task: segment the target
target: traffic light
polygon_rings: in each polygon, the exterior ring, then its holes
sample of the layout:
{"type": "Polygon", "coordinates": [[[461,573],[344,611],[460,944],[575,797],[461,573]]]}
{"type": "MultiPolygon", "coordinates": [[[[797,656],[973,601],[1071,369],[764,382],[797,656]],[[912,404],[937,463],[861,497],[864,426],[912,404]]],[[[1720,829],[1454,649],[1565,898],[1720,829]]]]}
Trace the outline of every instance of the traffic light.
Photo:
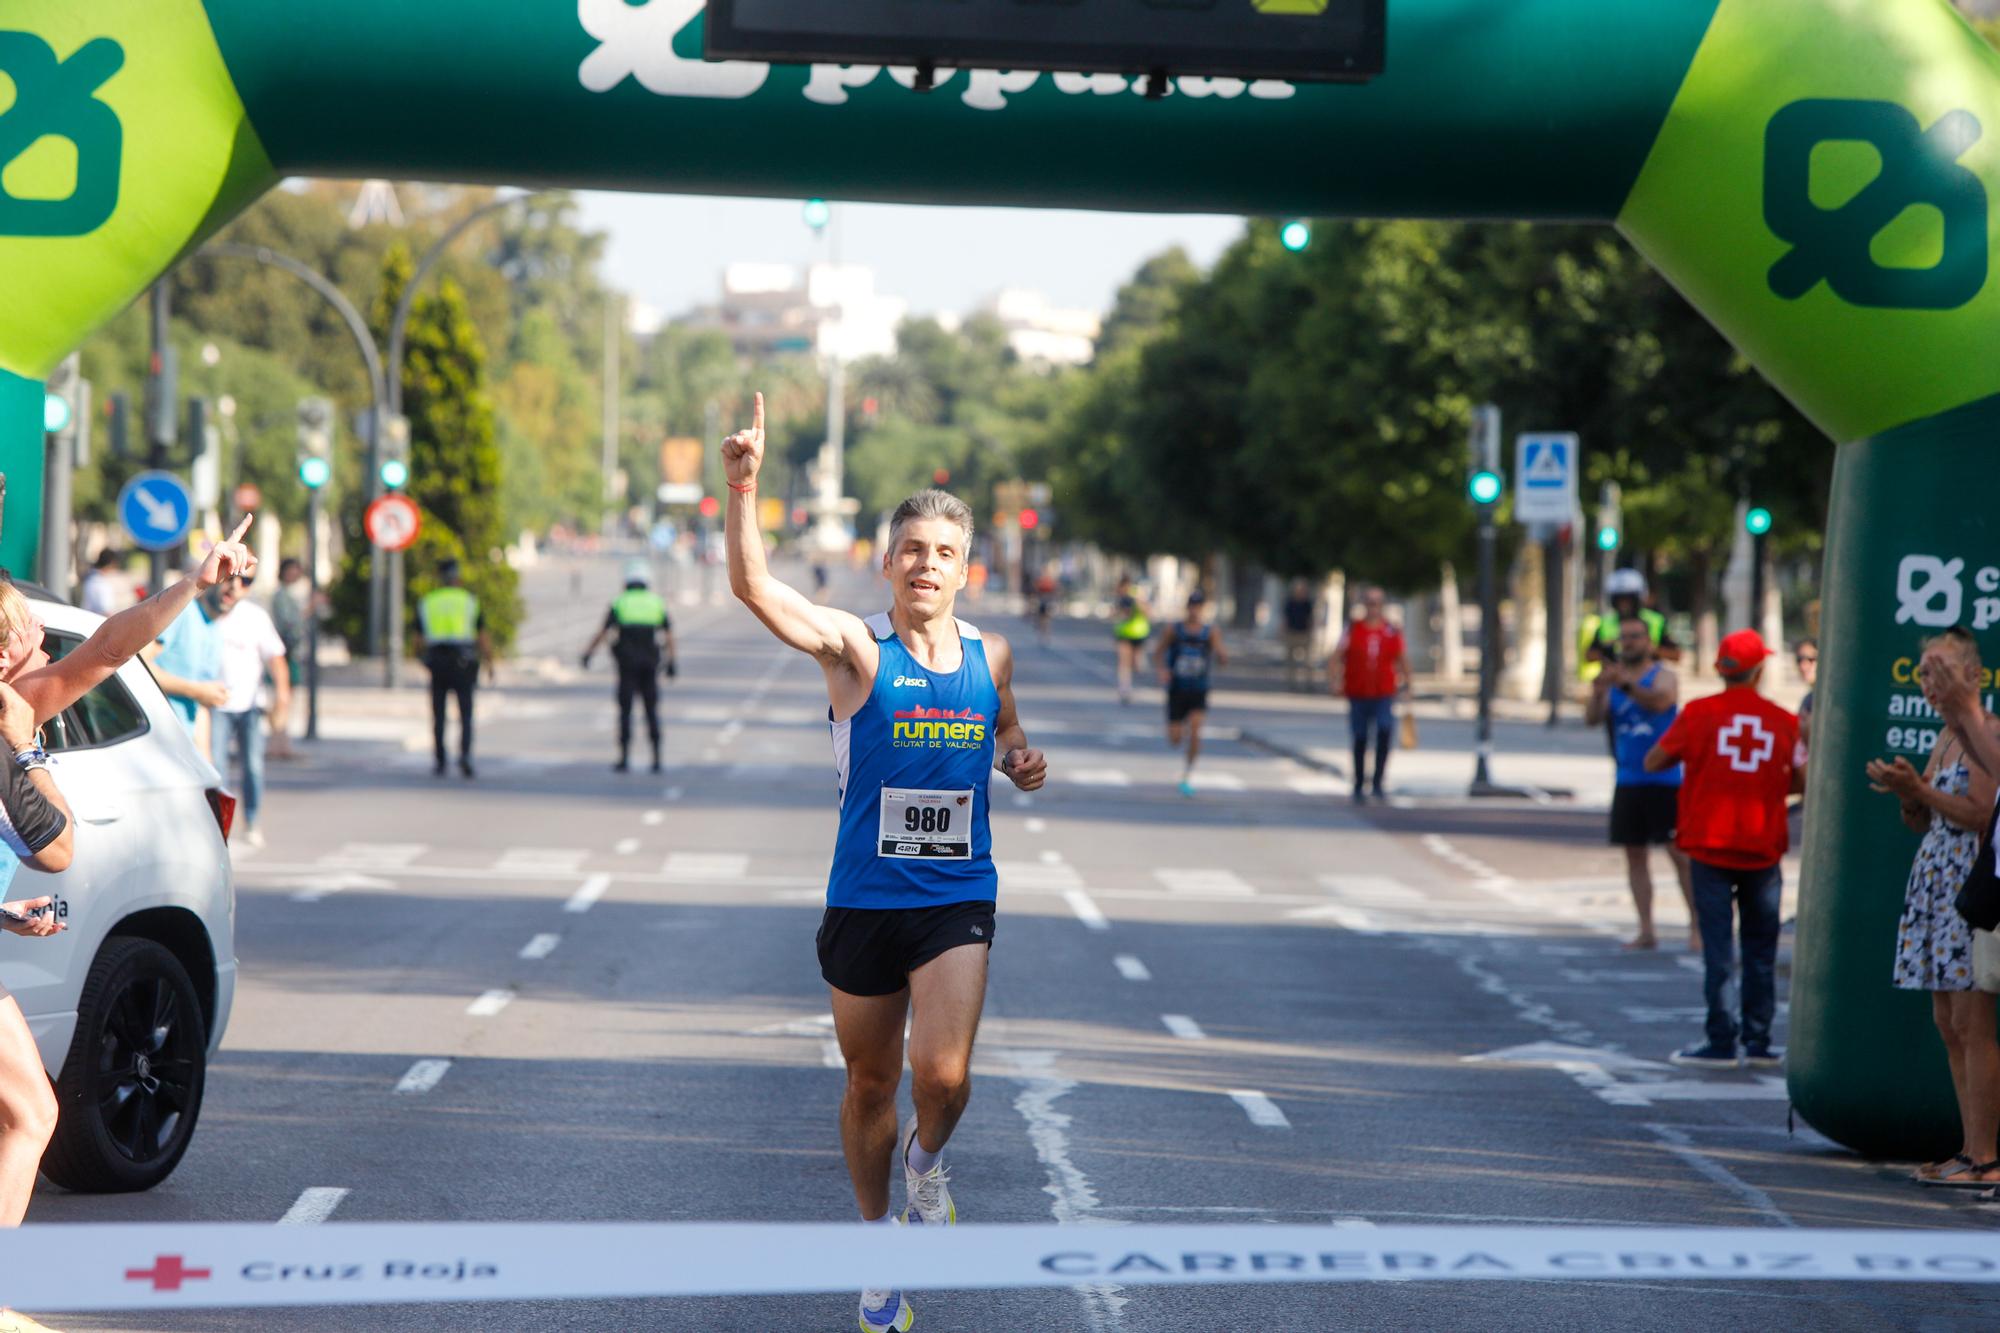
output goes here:
{"type": "Polygon", "coordinates": [[[831,215],[830,205],[824,199],[814,198],[806,201],[803,207],[803,216],[807,225],[815,231],[821,231],[829,224],[831,215]]]}
{"type": "Polygon", "coordinates": [[[1279,233],[1279,238],[1285,249],[1294,253],[1303,252],[1310,246],[1312,239],[1312,227],[1309,221],[1302,219],[1291,219],[1282,224],[1279,233]]]}
{"type": "Polygon", "coordinates": [[[1467,482],[1467,496],[1488,516],[1497,504],[1504,490],[1504,482],[1499,472],[1500,428],[1500,415],[1497,407],[1487,404],[1473,409],[1469,433],[1469,468],[1467,482]]]}
{"type": "Polygon", "coordinates": [[[331,453],[335,414],[334,405],[322,396],[299,400],[296,411],[298,455],[300,480],[309,488],[316,490],[327,484],[331,474],[331,453]]]}
{"type": "Polygon", "coordinates": [[[129,457],[131,452],[130,435],[131,409],[129,394],[123,391],[117,391],[108,395],[105,405],[106,422],[112,456],[122,461],[129,457]]]}
{"type": "Polygon", "coordinates": [[[1468,479],[1467,487],[1468,495],[1475,503],[1483,506],[1496,504],[1505,485],[1497,472],[1482,467],[1474,471],[1468,479]]]}
{"type": "Polygon", "coordinates": [[[1622,490],[1616,482],[1606,482],[1602,487],[1597,517],[1596,546],[1600,552],[1615,553],[1622,543],[1622,490]]]}
{"type": "Polygon", "coordinates": [[[168,450],[174,445],[177,425],[176,414],[178,374],[177,355],[171,345],[157,350],[151,358],[145,388],[144,408],[147,440],[157,450],[168,450]]]}
{"type": "Polygon", "coordinates": [[[1018,516],[1019,527],[1023,530],[1034,530],[1039,526],[1040,520],[1039,512],[1035,508],[1029,507],[1021,510],[1018,516]]]}
{"type": "Polygon", "coordinates": [[[1746,531],[1754,537],[1762,537],[1770,531],[1773,521],[1771,513],[1763,507],[1753,507],[1747,510],[1744,520],[1746,531]]]}
{"type": "Polygon", "coordinates": [[[378,444],[381,457],[379,476],[383,487],[388,490],[399,490],[407,485],[410,475],[408,460],[410,441],[409,421],[405,415],[385,417],[378,444]]]}
{"type": "Polygon", "coordinates": [[[56,367],[47,381],[44,404],[44,428],[58,447],[67,447],[71,465],[83,465],[89,462],[91,385],[81,377],[79,356],[73,354],[56,367]]]}
{"type": "Polygon", "coordinates": [[[68,398],[59,392],[45,392],[44,413],[44,432],[50,434],[57,434],[67,429],[72,420],[72,410],[68,398]]]}

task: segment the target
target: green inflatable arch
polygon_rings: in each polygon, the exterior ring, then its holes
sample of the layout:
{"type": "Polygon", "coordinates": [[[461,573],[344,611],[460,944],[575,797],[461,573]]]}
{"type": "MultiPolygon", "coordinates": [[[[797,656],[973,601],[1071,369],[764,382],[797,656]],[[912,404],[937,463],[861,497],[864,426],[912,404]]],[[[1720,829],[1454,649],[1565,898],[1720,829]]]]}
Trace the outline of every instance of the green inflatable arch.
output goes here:
{"type": "Polygon", "coordinates": [[[1291,214],[1561,218],[1611,221],[1839,445],[1825,588],[1824,656],[1794,990],[1790,1092],[1806,1120],[1837,1141],[1885,1156],[1954,1146],[1957,1115],[1925,1000],[1889,987],[1890,954],[1912,844],[1858,777],[1868,756],[1925,747],[1928,723],[1907,669],[1919,634],[1961,620],[1982,631],[2000,624],[2000,531],[1974,503],[2000,420],[2000,291],[1990,279],[2000,120],[1996,57],[1942,0],[1389,0],[1388,73],[1365,87],[1184,79],[1160,102],[1113,76],[944,71],[934,92],[915,93],[909,70],[701,63],[700,0],[89,0],[10,0],[0,22],[0,455],[8,483],[1,559],[26,565],[40,508],[40,376],[189,249],[286,174],[443,178],[773,196],[1291,214]]]}

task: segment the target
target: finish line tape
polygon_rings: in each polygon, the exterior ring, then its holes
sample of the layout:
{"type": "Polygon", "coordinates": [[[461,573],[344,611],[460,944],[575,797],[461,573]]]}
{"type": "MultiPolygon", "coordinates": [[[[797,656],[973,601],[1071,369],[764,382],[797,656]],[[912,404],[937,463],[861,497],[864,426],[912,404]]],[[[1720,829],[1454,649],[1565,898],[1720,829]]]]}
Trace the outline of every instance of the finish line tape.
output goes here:
{"type": "Polygon", "coordinates": [[[1103,1282],[1131,1285],[1531,1279],[2000,1282],[2000,1232],[1487,1226],[1378,1228],[1226,1225],[863,1227],[857,1224],[339,1223],[310,1227],[233,1224],[102,1224],[33,1226],[0,1233],[0,1301],[34,1311],[192,1308],[823,1293],[889,1286],[915,1290],[1054,1287],[1103,1282]]]}

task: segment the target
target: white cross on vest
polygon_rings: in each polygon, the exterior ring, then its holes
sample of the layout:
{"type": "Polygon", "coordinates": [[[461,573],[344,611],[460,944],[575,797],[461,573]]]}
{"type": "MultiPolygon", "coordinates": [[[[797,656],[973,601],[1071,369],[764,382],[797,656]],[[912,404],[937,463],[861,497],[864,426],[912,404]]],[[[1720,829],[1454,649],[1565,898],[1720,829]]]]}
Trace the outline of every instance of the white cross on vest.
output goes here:
{"type": "Polygon", "coordinates": [[[1755,715],[1736,715],[1717,735],[1718,752],[1728,759],[1732,769],[1743,772],[1755,773],[1774,756],[1777,739],[1755,715]],[[1743,743],[1747,737],[1751,742],[1747,749],[1743,743]]]}

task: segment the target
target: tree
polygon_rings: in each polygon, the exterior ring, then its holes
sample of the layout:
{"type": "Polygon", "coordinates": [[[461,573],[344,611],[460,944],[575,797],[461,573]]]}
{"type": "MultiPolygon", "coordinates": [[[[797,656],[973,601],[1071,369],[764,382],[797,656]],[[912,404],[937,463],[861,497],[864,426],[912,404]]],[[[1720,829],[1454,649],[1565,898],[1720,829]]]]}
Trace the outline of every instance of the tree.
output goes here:
{"type": "MultiPolygon", "coordinates": [[[[422,510],[425,529],[439,529],[429,543],[420,542],[407,556],[407,605],[395,610],[413,627],[411,608],[437,583],[437,562],[462,551],[466,586],[480,599],[483,623],[499,649],[511,645],[521,617],[517,574],[505,557],[507,533],[501,514],[502,473],[492,404],[485,387],[486,352],[469,314],[463,291],[448,279],[413,305],[405,350],[403,407],[410,426],[410,496],[422,510]]],[[[352,638],[359,633],[366,596],[368,551],[358,545],[349,553],[334,598],[343,631],[352,638]]],[[[373,306],[376,320],[385,323],[409,280],[413,262],[408,251],[397,244],[383,260],[381,289],[373,306]]]]}

